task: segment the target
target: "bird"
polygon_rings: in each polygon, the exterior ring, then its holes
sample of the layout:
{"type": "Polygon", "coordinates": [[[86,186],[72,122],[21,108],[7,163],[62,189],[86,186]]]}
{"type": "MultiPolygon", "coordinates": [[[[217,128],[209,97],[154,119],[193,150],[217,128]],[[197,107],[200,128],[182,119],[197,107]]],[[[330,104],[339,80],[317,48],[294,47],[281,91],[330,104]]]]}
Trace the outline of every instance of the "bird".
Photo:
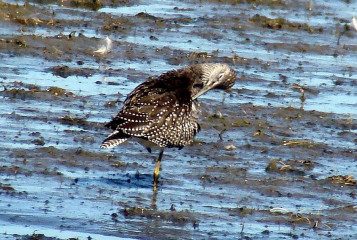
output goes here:
{"type": "Polygon", "coordinates": [[[145,81],[137,86],[132,92],[128,94],[119,113],[109,122],[104,126],[114,131],[104,139],[99,148],[112,148],[129,140],[133,140],[138,142],[142,145],[151,153],[152,149],[160,149],[159,154],[156,160],[156,164],[153,176],[154,190],[156,190],[158,182],[161,162],[165,148],[176,148],[181,149],[185,146],[193,142],[195,136],[200,130],[199,120],[200,106],[197,98],[204,94],[211,89],[229,89],[236,83],[236,72],[226,64],[218,63],[203,63],[199,64],[190,65],[184,68],[169,71],[158,76],[150,77],[145,81]]]}
{"type": "Polygon", "coordinates": [[[105,39],[101,41],[102,45],[101,46],[98,50],[94,51],[92,52],[96,54],[100,54],[104,55],[110,52],[112,48],[112,41],[107,35],[105,39]]]}

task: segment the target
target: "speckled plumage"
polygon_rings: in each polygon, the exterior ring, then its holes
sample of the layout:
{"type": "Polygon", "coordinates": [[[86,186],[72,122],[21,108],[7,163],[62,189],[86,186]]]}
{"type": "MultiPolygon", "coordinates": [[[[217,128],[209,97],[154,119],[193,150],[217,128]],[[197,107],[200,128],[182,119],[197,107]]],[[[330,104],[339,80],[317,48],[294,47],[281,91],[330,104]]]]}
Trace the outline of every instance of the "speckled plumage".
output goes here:
{"type": "MultiPolygon", "coordinates": [[[[198,64],[177,70],[173,70],[156,77],[152,77],[135,88],[127,97],[120,112],[105,126],[114,130],[101,144],[101,148],[111,148],[122,143],[131,138],[145,142],[150,142],[162,149],[166,147],[176,147],[180,148],[192,142],[195,136],[200,129],[198,122],[199,112],[199,106],[196,99],[202,94],[212,88],[220,88],[225,89],[231,87],[234,83],[236,79],[236,73],[225,64],[198,64]],[[211,84],[214,85],[206,87],[211,84]]],[[[150,151],[150,146],[144,144],[150,151]]]]}

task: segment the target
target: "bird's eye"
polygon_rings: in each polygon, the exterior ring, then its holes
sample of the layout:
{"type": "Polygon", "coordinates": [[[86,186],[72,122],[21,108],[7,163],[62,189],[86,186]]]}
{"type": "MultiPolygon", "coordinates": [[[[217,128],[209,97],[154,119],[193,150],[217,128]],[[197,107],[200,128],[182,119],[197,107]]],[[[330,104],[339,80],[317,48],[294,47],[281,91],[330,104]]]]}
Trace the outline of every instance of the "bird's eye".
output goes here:
{"type": "Polygon", "coordinates": [[[223,78],[224,74],[225,73],[220,73],[218,76],[218,80],[221,80],[223,78]]]}

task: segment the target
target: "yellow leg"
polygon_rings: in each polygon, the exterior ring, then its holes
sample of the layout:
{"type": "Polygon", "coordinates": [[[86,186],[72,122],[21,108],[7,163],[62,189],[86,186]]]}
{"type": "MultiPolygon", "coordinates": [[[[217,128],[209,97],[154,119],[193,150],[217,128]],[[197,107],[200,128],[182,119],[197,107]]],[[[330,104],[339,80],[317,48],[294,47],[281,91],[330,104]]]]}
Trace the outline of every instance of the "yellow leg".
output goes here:
{"type": "Polygon", "coordinates": [[[156,191],[157,191],[157,186],[159,177],[159,173],[161,165],[161,161],[163,154],[163,150],[161,150],[159,155],[157,159],[156,160],[156,165],[153,176],[154,177],[154,181],[153,190],[156,191]]]}
{"type": "Polygon", "coordinates": [[[154,191],[157,191],[157,187],[159,175],[159,173],[161,165],[161,161],[157,161],[156,164],[156,166],[154,172],[154,191]]]}

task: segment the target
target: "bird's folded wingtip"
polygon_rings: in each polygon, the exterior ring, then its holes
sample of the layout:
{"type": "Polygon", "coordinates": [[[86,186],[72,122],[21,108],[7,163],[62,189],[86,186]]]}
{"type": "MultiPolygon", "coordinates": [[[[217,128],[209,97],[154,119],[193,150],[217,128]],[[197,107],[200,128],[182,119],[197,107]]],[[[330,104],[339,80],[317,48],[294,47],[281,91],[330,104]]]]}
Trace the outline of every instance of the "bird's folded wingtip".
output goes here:
{"type": "Polygon", "coordinates": [[[104,140],[100,146],[101,149],[108,149],[113,148],[118,145],[121,144],[127,140],[127,138],[111,139],[110,138],[112,137],[110,137],[105,140],[104,140]]]}

